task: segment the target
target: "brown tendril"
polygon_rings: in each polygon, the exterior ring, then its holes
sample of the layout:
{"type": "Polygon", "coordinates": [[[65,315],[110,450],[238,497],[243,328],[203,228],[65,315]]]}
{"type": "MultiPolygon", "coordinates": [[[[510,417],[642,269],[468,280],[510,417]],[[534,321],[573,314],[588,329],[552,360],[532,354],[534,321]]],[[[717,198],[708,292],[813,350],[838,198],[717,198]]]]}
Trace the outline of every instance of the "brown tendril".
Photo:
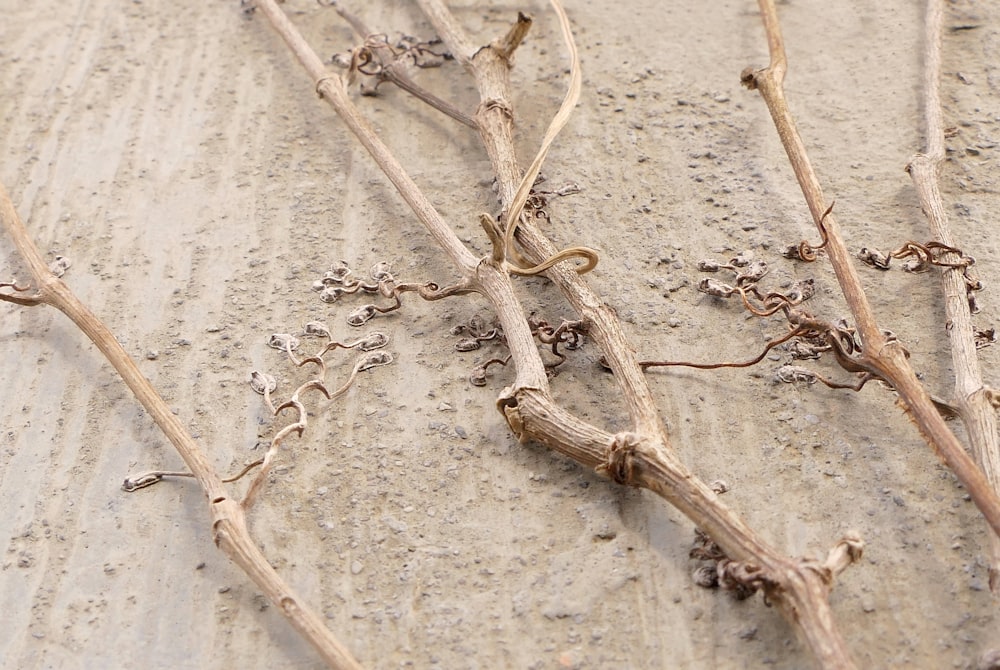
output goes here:
{"type": "Polygon", "coordinates": [[[805,240],[801,241],[797,247],[792,247],[785,253],[786,257],[796,257],[801,260],[807,262],[812,262],[816,260],[818,251],[826,247],[828,240],[828,234],[825,225],[825,221],[834,208],[835,201],[829,205],[817,225],[820,231],[821,237],[821,241],[819,245],[811,245],[805,240]]]}

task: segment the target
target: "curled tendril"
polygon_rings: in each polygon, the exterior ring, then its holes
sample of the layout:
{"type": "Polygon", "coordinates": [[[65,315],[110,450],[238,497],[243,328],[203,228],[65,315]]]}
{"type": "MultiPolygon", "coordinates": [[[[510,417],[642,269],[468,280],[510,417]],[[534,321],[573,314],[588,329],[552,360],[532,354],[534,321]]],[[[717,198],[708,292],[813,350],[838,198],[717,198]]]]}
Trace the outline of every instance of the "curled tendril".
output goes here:
{"type": "Polygon", "coordinates": [[[343,296],[360,292],[377,295],[392,300],[392,304],[385,306],[371,303],[359,306],[348,315],[347,321],[350,326],[360,327],[379,314],[384,314],[396,311],[402,307],[401,294],[415,291],[424,300],[437,300],[447,297],[471,292],[475,290],[470,280],[464,280],[454,285],[441,288],[435,282],[413,283],[398,283],[392,272],[391,265],[386,262],[378,262],[371,267],[369,273],[371,281],[365,281],[357,279],[345,261],[340,261],[324,274],[322,278],[312,283],[313,290],[319,292],[321,300],[328,303],[338,302],[343,296]]]}
{"type": "Polygon", "coordinates": [[[483,386],[487,385],[488,367],[495,365],[506,366],[512,356],[508,356],[502,359],[497,358],[491,359],[473,369],[469,379],[470,383],[476,386],[483,386]]]}
{"type": "Polygon", "coordinates": [[[868,265],[881,270],[889,270],[891,259],[906,259],[902,270],[913,273],[927,272],[933,265],[946,269],[961,270],[966,287],[967,300],[971,314],[979,313],[979,308],[976,293],[984,288],[982,282],[971,275],[970,269],[976,262],[974,258],[965,254],[958,248],[935,241],[920,243],[910,240],[887,255],[877,250],[864,247],[857,254],[858,258],[868,265]],[[954,261],[949,257],[957,257],[954,261]]]}
{"type": "Polygon", "coordinates": [[[583,344],[583,337],[588,328],[583,320],[562,321],[559,326],[553,327],[543,320],[535,320],[533,315],[529,317],[528,322],[534,336],[543,344],[550,345],[550,350],[557,360],[552,363],[546,363],[546,368],[552,371],[566,360],[566,356],[559,351],[559,345],[564,344],[566,349],[573,350],[578,349],[583,344]]]}
{"type": "MultiPolygon", "coordinates": [[[[725,263],[709,259],[698,261],[697,268],[704,272],[714,273],[727,270],[736,276],[735,286],[713,278],[702,278],[697,290],[722,298],[728,298],[738,294],[745,309],[756,316],[765,317],[782,312],[790,327],[788,332],[769,341],[758,355],[749,360],[739,362],[701,363],[682,361],[640,361],[643,370],[654,367],[681,366],[702,369],[713,369],[727,367],[746,367],[757,364],[774,348],[781,344],[793,359],[818,359],[823,353],[832,352],[840,366],[848,372],[855,374],[855,379],[848,383],[832,381],[813,371],[794,365],[783,365],[775,375],[776,380],[789,383],[796,382],[811,384],[820,382],[832,388],[859,390],[871,379],[883,379],[865,353],[855,330],[845,322],[834,324],[815,318],[798,306],[815,294],[815,285],[811,278],[800,280],[792,284],[783,292],[762,293],[757,284],[767,275],[767,266],[761,261],[756,261],[743,253],[725,263]]],[[[897,342],[896,337],[890,332],[884,331],[887,342],[897,342]]],[[[821,220],[821,225],[832,209],[832,204],[821,220]]],[[[827,242],[826,229],[821,226],[824,233],[824,241],[821,246],[827,242]]]]}
{"type": "Polygon", "coordinates": [[[810,262],[815,261],[819,250],[825,248],[828,242],[828,233],[825,225],[825,221],[832,211],[836,201],[833,201],[821,217],[817,225],[820,231],[821,237],[821,241],[819,245],[812,245],[804,240],[796,246],[788,247],[783,253],[784,257],[810,262]]]}

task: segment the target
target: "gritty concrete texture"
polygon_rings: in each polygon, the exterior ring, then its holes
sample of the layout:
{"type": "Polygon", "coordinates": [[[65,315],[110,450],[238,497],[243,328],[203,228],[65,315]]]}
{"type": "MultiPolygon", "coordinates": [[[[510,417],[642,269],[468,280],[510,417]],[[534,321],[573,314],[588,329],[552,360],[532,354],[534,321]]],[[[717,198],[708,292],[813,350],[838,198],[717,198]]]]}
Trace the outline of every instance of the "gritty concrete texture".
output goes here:
{"type": "MultiPolygon", "coordinates": [[[[237,2],[41,1],[6,3],[0,23],[0,175],[43,251],[72,259],[65,281],[103,318],[224,473],[259,455],[278,426],[245,381],[251,368],[269,371],[286,394],[301,375],[264,341],[319,318],[339,337],[354,337],[345,315],[361,301],[325,305],[309,285],[341,258],[360,270],[388,260],[401,280],[447,283],[456,273],[359,145],[314,93],[311,84],[261,16],[244,17],[237,2]]],[[[486,388],[469,384],[471,369],[503,348],[457,353],[452,327],[490,313],[481,298],[407,302],[400,312],[369,324],[390,334],[395,364],[365,373],[342,400],[310,403],[310,425],[302,439],[287,442],[251,519],[254,534],[274,566],[324,614],[330,627],[368,668],[803,668],[811,659],[778,612],[757,598],[740,602],[692,583],[692,523],[650,493],[623,489],[536,444],[518,444],[493,405],[512,372],[493,368],[486,388]]],[[[318,668],[318,656],[212,543],[205,500],[192,481],[175,479],[129,495],[119,488],[126,475],[181,467],[180,459],[94,348],[54,309],[0,306],[0,664],[5,668],[318,668]]],[[[766,64],[766,44],[754,2],[566,1],[583,60],[584,96],[542,170],[554,188],[576,181],[582,192],[552,201],[552,238],[601,250],[592,284],[618,312],[641,357],[707,361],[746,359],[784,327],[697,292],[697,260],[746,252],[771,264],[771,286],[814,276],[813,312],[834,319],[847,314],[828,263],[797,264],[780,257],[782,247],[817,237],[762,101],[738,85],[743,67],[766,64]]],[[[820,556],[849,529],[867,542],[864,559],[837,580],[832,605],[860,667],[968,668],[1000,638],[996,602],[985,587],[986,524],[885,390],[872,383],[859,394],[772,381],[788,354],[778,350],[753,369],[649,373],[678,452],[701,478],[728,482],[726,501],[769,541],[793,555],[820,556]]],[[[929,238],[904,165],[921,144],[922,3],[798,0],[779,4],[790,60],[787,91],[807,146],[853,249],[929,238]]],[[[948,212],[986,287],[977,324],[997,324],[999,281],[1000,5],[960,0],[947,5],[943,89],[949,152],[941,180],[948,212]]],[[[357,102],[461,237],[482,255],[489,251],[477,213],[496,210],[489,165],[474,133],[387,85],[357,102]]],[[[566,57],[547,2],[490,3],[452,2],[459,21],[482,42],[503,33],[521,9],[537,18],[513,73],[519,149],[529,159],[564,93],[566,57]]],[[[952,384],[939,287],[933,276],[860,269],[882,322],[904,341],[931,391],[948,397],[952,384]]],[[[552,390],[565,407],[612,431],[629,427],[619,394],[589,342],[560,369],[552,390]]],[[[289,0],[284,8],[324,57],[357,43],[336,13],[308,0],[289,0]]],[[[345,3],[377,30],[430,37],[430,28],[411,2],[345,3]]],[[[426,86],[471,112],[478,96],[458,65],[415,73],[426,86]]],[[[525,305],[553,323],[572,314],[545,279],[518,279],[525,305]]],[[[26,277],[8,239],[1,239],[2,274],[26,277]]],[[[997,347],[981,351],[988,381],[996,385],[997,347]]],[[[351,360],[342,355],[330,375],[342,380],[351,360]]],[[[822,361],[806,363],[829,376],[845,375],[822,361]]]]}

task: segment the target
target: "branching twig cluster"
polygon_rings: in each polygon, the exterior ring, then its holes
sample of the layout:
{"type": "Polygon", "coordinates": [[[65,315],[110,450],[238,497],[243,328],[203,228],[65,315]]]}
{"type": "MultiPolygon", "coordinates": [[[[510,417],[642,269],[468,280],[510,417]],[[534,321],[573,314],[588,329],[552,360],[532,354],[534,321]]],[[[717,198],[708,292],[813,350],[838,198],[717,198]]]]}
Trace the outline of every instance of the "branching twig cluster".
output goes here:
{"type": "MultiPolygon", "coordinates": [[[[624,485],[647,488],[689,517],[699,530],[692,558],[702,561],[698,581],[748,595],[758,590],[785,615],[823,667],[854,667],[827,600],[836,576],[861,557],[863,542],[853,532],[836,542],[824,560],[790,557],[770,545],[719,498],[725,488],[703,482],[682,463],[673,447],[644,373],[650,367],[677,365],[705,368],[744,367],[759,362],[773,347],[785,345],[795,358],[808,359],[827,353],[858,380],[854,385],[837,384],[796,366],[781,373],[789,380],[859,388],[873,378],[891,386],[927,441],[952,468],[995,533],[1000,536],[1000,497],[946,424],[907,361],[908,352],[893,335],[879,327],[797,131],[784,94],[785,52],[773,0],[759,0],[772,59],[768,68],[744,70],[743,83],[762,93],[822,239],[818,245],[803,242],[785,252],[790,257],[812,262],[822,252],[830,259],[856,325],[816,318],[801,306],[815,290],[808,279],[778,293],[760,288],[768,265],[741,255],[727,262],[702,261],[699,270],[733,274],[729,282],[706,277],[698,289],[718,298],[739,297],[744,308],[758,317],[780,315],[789,327],[750,362],[702,363],[639,361],[617,316],[580,276],[597,265],[597,252],[581,245],[558,250],[537,224],[559,225],[545,211],[545,194],[534,189],[548,151],[580,96],[580,64],[568,18],[558,0],[552,0],[570,59],[568,92],[528,168],[523,170],[514,150],[510,77],[511,59],[532,24],[530,18],[520,13],[508,32],[482,47],[474,46],[440,0],[417,0],[442,41],[391,40],[338,8],[365,42],[339,61],[347,75],[329,70],[273,0],[257,0],[254,7],[270,22],[308,73],[315,89],[364,146],[457,269],[461,279],[452,286],[398,282],[385,262],[372,267],[370,278],[358,279],[344,262],[337,263],[312,287],[330,303],[352,294],[372,295],[391,304],[365,303],[348,316],[353,327],[400,308],[402,293],[412,292],[429,301],[476,291],[488,300],[496,315],[496,325],[468,324],[459,345],[470,351],[491,338],[504,342],[510,356],[486,361],[473,377],[484,384],[489,366],[513,362],[514,380],[500,393],[496,406],[519,440],[535,439],[624,485]],[[364,92],[375,93],[380,82],[388,80],[478,132],[493,168],[501,211],[479,217],[491,251],[481,258],[461,241],[398,162],[348,95],[348,84],[356,76],[374,78],[364,92]],[[549,388],[550,371],[566,358],[562,350],[578,347],[584,334],[601,349],[603,363],[613,374],[629,415],[630,428],[613,433],[587,422],[555,403],[549,388]],[[406,68],[441,65],[449,57],[462,64],[475,80],[481,103],[472,115],[416,86],[406,68]],[[544,274],[560,291],[579,317],[554,325],[525,315],[511,276],[544,274]],[[557,359],[553,364],[542,359],[539,342],[557,359]]],[[[308,423],[303,395],[314,389],[330,400],[344,393],[362,370],[391,362],[391,356],[376,350],[388,341],[378,334],[347,343],[336,342],[325,324],[310,321],[299,334],[274,334],[267,340],[297,367],[312,367],[316,372],[278,406],[270,399],[277,382],[265,373],[253,372],[249,382],[275,416],[291,410],[291,421],[276,432],[265,455],[230,480],[220,479],[202,452],[107,329],[74,296],[39,256],[4,191],[0,191],[0,216],[33,275],[33,288],[13,281],[0,284],[0,299],[25,306],[51,304],[67,314],[102,350],[177,449],[209,500],[215,540],[250,576],[333,668],[356,668],[357,663],[310,608],[284,584],[250,538],[244,514],[259,495],[282,443],[293,433],[301,435],[308,423]],[[363,350],[346,381],[332,392],[326,385],[326,355],[339,348],[363,350]],[[240,503],[231,498],[223,483],[261,467],[240,503]],[[300,357],[301,338],[327,340],[317,353],[300,357]]],[[[971,262],[941,229],[930,244],[909,243],[889,256],[910,259],[914,270],[940,266],[946,279],[950,321],[966,343],[975,341],[963,314],[951,310],[956,295],[967,313],[975,308],[970,294],[980,286],[967,275],[971,262]]],[[[962,417],[989,431],[988,419],[974,419],[972,398],[984,398],[996,429],[990,394],[976,375],[959,380],[957,404],[962,417]]],[[[918,156],[911,166],[919,187],[937,188],[916,176],[925,169],[918,156]]],[[[132,481],[136,489],[171,473],[156,472],[132,481]]],[[[990,454],[978,456],[996,482],[990,454]]],[[[938,162],[944,150],[933,143],[928,155],[938,162]]]]}

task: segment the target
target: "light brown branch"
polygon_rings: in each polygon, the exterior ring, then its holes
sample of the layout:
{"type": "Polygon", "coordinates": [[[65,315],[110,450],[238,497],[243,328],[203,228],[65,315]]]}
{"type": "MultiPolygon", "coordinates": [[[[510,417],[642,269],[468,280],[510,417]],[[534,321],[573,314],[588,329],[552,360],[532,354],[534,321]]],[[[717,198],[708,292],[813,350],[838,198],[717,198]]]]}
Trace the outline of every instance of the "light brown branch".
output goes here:
{"type": "MultiPolygon", "coordinates": [[[[630,343],[614,313],[575,271],[560,264],[548,270],[546,276],[552,280],[588,326],[588,332],[601,348],[632,417],[635,432],[606,436],[555,406],[546,393],[516,385],[504,391],[498,403],[518,437],[537,440],[591,466],[603,439],[605,456],[599,468],[620,483],[648,488],[670,502],[713,538],[731,558],[755,565],[773,581],[769,595],[799,632],[823,667],[853,668],[846,647],[834,623],[827,599],[831,583],[770,547],[721,502],[715,493],[681,464],[670,445],[652,395],[630,343]]],[[[491,47],[483,47],[468,59],[468,68],[476,79],[482,102],[479,113],[480,133],[494,169],[502,205],[508,207],[513,203],[522,180],[512,138],[513,125],[508,58],[491,47]]],[[[417,0],[451,50],[469,42],[440,0],[417,0]]],[[[556,248],[531,221],[522,220],[517,228],[517,241],[535,263],[554,254],[556,248]]],[[[523,353],[511,346],[512,356],[519,367],[523,362],[523,353]]]]}
{"type": "MultiPolygon", "coordinates": [[[[817,570],[812,562],[790,559],[769,547],[721,502],[715,492],[680,463],[670,446],[643,373],[615,315],[570,268],[558,264],[547,271],[590,327],[616,375],[637,431],[612,435],[590,425],[555,405],[549,392],[543,364],[498,248],[499,232],[490,220],[486,229],[494,245],[493,253],[473,264],[468,253],[349,100],[339,77],[331,76],[273,0],[260,0],[258,5],[312,77],[317,89],[370,153],[433,236],[456,264],[467,282],[474,282],[496,311],[517,369],[514,384],[502,393],[497,405],[519,437],[536,439],[608,475],[622,484],[646,487],[659,494],[698,524],[757,581],[764,583],[768,594],[802,635],[824,667],[853,667],[829,609],[828,596],[835,569],[817,570]]],[[[523,179],[513,150],[509,76],[510,54],[502,39],[474,52],[447,9],[437,0],[419,0],[453,53],[475,74],[482,101],[477,117],[481,135],[494,166],[503,205],[510,206],[523,179]]],[[[529,222],[520,224],[518,238],[532,258],[545,259],[556,253],[553,244],[529,222]]]]}
{"type": "MultiPolygon", "coordinates": [[[[946,328],[950,342],[955,373],[955,407],[966,429],[974,455],[994,491],[1000,491],[1000,438],[996,413],[985,391],[975,340],[975,331],[962,269],[942,268],[941,282],[945,300],[946,328]]],[[[943,0],[928,0],[925,20],[924,91],[925,152],[915,154],[907,167],[912,179],[934,240],[949,247],[957,247],[939,189],[938,179],[945,155],[943,118],[940,99],[941,48],[943,13],[943,0]]],[[[1000,536],[990,535],[989,584],[994,593],[1000,592],[1000,536]]],[[[951,252],[941,257],[946,263],[959,257],[951,252]]]]}
{"type": "Polygon", "coordinates": [[[827,252],[845,298],[852,313],[863,347],[862,355],[853,361],[866,371],[888,382],[898,393],[901,404],[927,442],[952,470],[965,487],[996,535],[1000,538],[1000,497],[936,409],[933,400],[917,378],[907,359],[907,353],[898,342],[886,340],[863,289],[835,217],[832,213],[825,217],[826,201],[787,103],[782,85],[786,67],[786,59],[774,0],[758,0],[770,48],[770,66],[761,70],[745,69],[741,77],[745,85],[759,91],[766,104],[818,230],[827,234],[827,252]]]}
{"type": "Polygon", "coordinates": [[[107,327],[78,299],[64,282],[51,273],[29,235],[4,187],[0,183],[0,221],[29,269],[37,289],[40,302],[54,307],[66,315],[99,349],[175,448],[203,490],[209,503],[214,541],[254,582],[279,609],[299,633],[311,643],[332,668],[351,670],[360,667],[350,654],[324,625],[320,616],[306,605],[275,571],[252,538],[247,527],[244,511],[235,499],[230,498],[221,480],[201,449],[107,327]]]}

